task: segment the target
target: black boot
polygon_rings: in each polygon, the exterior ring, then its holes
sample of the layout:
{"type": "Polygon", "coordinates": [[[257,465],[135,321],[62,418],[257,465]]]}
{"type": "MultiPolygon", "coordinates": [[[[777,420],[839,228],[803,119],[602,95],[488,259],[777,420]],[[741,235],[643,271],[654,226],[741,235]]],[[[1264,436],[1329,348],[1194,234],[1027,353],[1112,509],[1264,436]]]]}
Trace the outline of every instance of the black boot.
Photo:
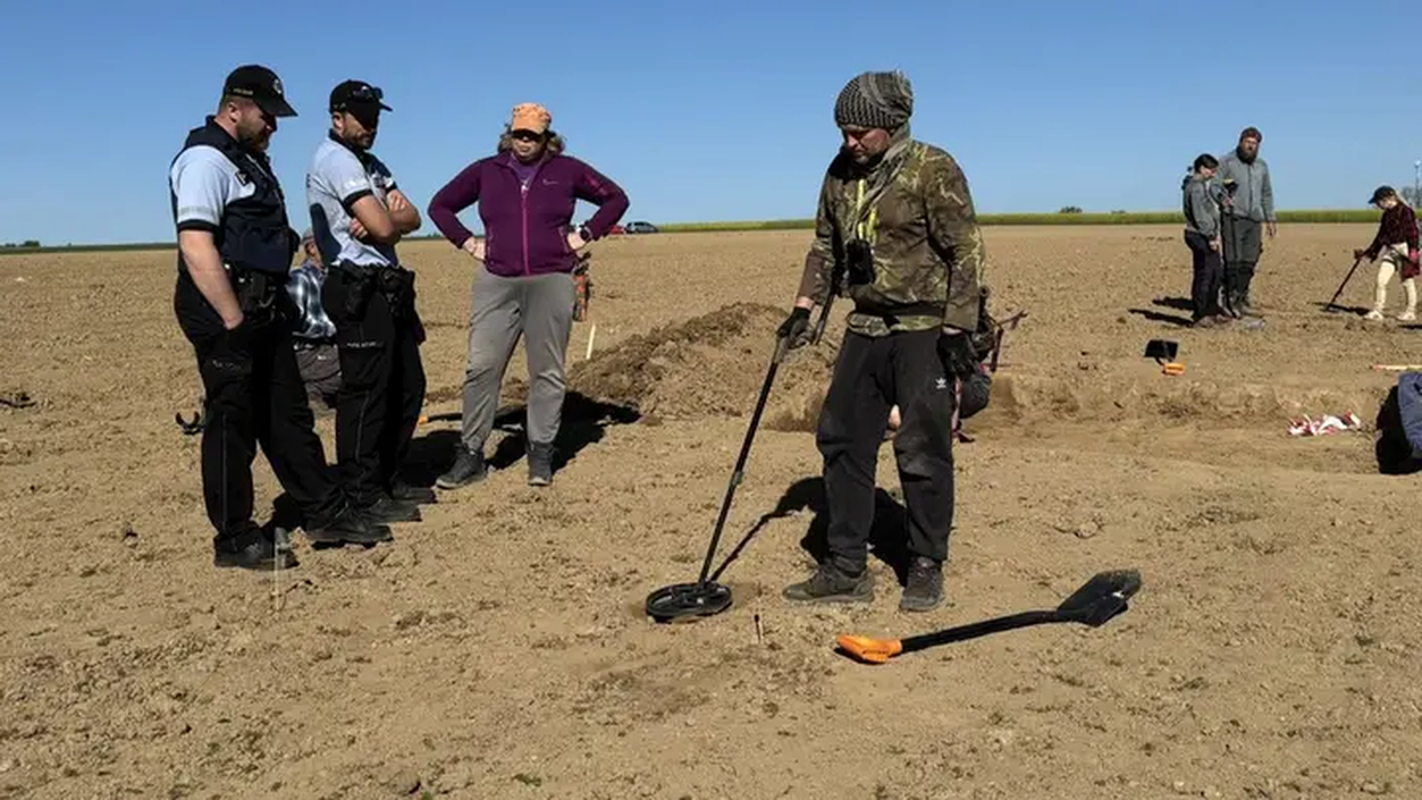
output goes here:
{"type": "Polygon", "coordinates": [[[361,514],[374,522],[381,523],[404,522],[417,522],[422,520],[422,515],[418,506],[413,502],[395,499],[387,493],[383,493],[371,503],[360,508],[361,514]]]}
{"type": "Polygon", "coordinates": [[[921,556],[914,558],[909,570],[905,588],[901,597],[899,610],[911,612],[922,612],[929,611],[941,604],[943,597],[943,588],[942,563],[921,556]]]}
{"type": "Polygon", "coordinates": [[[856,571],[843,568],[830,560],[821,564],[807,581],[787,586],[783,592],[784,598],[795,602],[871,602],[874,595],[871,575],[865,567],[856,571]]]}
{"type": "Polygon", "coordinates": [[[278,547],[275,537],[272,533],[252,524],[251,527],[235,535],[221,536],[213,538],[214,566],[220,568],[238,568],[254,570],[271,570],[297,567],[299,563],[290,551],[278,547]]]}
{"type": "Polygon", "coordinates": [[[552,483],[554,449],[552,443],[540,443],[534,442],[529,444],[528,453],[528,484],[534,486],[546,486],[552,483]]]}
{"type": "Polygon", "coordinates": [[[462,445],[457,445],[455,462],[447,471],[438,477],[436,484],[440,489],[455,489],[484,480],[487,476],[487,465],[481,448],[472,450],[462,445]]]}
{"type": "Polygon", "coordinates": [[[381,521],[364,514],[353,505],[343,504],[338,510],[330,514],[311,518],[302,526],[307,539],[314,543],[325,544],[360,544],[371,545],[392,540],[393,535],[389,527],[381,521]]]}
{"type": "Polygon", "coordinates": [[[412,485],[396,478],[387,491],[395,500],[419,505],[426,504],[434,504],[439,501],[434,490],[428,487],[412,485]]]}

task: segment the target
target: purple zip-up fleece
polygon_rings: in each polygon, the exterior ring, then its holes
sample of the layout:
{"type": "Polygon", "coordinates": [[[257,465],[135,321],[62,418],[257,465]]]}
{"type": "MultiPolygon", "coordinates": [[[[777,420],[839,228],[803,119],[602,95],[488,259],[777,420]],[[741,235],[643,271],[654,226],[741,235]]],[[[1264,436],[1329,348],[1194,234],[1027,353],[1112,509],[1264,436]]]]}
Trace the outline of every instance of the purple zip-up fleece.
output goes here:
{"type": "Polygon", "coordinates": [[[586,227],[594,240],[604,237],[631,205],[625,192],[615,183],[580,160],[566,155],[551,156],[527,167],[517,162],[511,153],[505,152],[471,163],[436,193],[428,205],[428,217],[445,237],[458,248],[473,234],[456,218],[458,213],[476,202],[486,234],[485,267],[490,273],[505,277],[571,272],[577,263],[576,254],[568,247],[566,237],[572,230],[571,220],[578,198],[599,206],[586,227]]]}

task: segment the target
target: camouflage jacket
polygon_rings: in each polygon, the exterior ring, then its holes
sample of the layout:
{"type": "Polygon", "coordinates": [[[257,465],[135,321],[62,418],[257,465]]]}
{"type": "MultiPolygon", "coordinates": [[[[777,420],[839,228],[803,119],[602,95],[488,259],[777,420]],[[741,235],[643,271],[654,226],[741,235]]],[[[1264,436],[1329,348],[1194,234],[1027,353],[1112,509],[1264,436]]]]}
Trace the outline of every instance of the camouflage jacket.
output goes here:
{"type": "Polygon", "coordinates": [[[799,293],[821,305],[828,299],[833,271],[846,269],[846,243],[857,235],[872,243],[874,281],[854,286],[841,271],[840,294],[852,298],[856,307],[847,319],[849,330],[871,336],[883,336],[893,332],[924,330],[947,325],[971,332],[977,329],[985,258],[981,235],[965,175],[953,157],[938,147],[914,140],[910,141],[902,166],[871,208],[855,211],[866,177],[850,158],[842,154],[830,165],[822,184],[817,211],[815,238],[806,260],[799,293]]]}

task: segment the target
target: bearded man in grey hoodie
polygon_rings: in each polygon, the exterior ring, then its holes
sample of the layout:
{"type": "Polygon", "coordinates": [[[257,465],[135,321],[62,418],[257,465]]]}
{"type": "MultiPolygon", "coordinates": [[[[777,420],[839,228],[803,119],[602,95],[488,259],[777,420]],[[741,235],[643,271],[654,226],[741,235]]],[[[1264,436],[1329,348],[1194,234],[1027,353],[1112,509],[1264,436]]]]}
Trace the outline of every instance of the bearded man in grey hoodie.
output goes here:
{"type": "Polygon", "coordinates": [[[1233,317],[1253,316],[1256,312],[1250,297],[1250,288],[1263,247],[1262,229],[1267,227],[1269,238],[1276,236],[1277,228],[1271,179],[1267,162],[1258,154],[1263,134],[1252,126],[1242,130],[1236,149],[1220,158],[1217,178],[1225,190],[1222,211],[1222,240],[1225,265],[1224,286],[1225,302],[1233,317]]]}

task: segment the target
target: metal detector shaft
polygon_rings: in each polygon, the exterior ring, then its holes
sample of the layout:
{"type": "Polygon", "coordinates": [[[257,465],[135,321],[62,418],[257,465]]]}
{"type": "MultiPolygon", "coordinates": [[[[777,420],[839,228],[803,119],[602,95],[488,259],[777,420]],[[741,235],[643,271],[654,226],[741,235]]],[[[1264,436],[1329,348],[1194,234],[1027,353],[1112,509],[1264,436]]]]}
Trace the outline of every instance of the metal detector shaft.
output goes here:
{"type": "Polygon", "coordinates": [[[1356,270],[1362,260],[1362,256],[1358,257],[1333,296],[1325,306],[1325,310],[1332,309],[1356,270]]]}
{"type": "Polygon", "coordinates": [[[788,340],[784,336],[777,339],[776,347],[766,374],[730,480],[728,485],[699,577],[698,583],[704,585],[708,579],[719,540],[731,506],[735,490],[743,478],[743,472],[758,426],[778,369],[788,349],[788,340]]]}

